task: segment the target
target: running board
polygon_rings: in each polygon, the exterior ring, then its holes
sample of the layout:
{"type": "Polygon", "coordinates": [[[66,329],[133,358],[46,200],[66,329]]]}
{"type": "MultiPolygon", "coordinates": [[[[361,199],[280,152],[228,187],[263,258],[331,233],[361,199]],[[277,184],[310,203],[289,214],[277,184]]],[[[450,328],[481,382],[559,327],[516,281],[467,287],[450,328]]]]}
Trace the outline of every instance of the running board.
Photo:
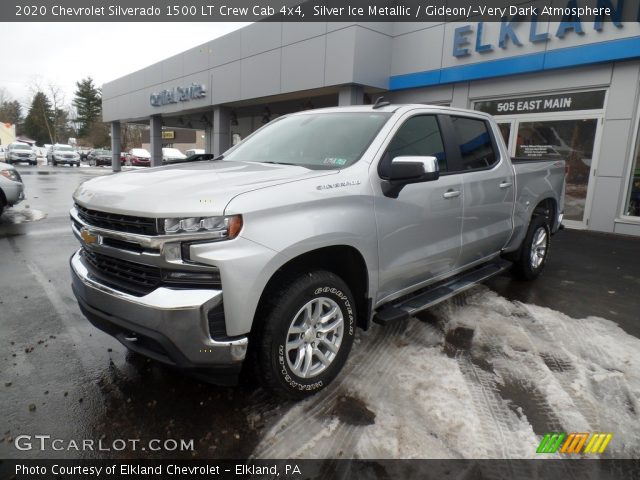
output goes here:
{"type": "Polygon", "coordinates": [[[374,322],[383,325],[394,321],[406,319],[421,311],[425,310],[466,290],[481,282],[501,273],[511,267],[511,263],[504,260],[499,260],[462,273],[434,286],[403,300],[394,302],[377,312],[373,319],[374,322]]]}

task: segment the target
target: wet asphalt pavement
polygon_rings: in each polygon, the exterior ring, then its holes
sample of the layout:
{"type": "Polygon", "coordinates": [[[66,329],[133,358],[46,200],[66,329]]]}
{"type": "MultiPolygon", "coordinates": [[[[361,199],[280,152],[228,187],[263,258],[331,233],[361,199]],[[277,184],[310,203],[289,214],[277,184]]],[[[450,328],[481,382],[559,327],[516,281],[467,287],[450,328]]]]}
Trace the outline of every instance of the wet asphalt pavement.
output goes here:
{"type": "MultiPolygon", "coordinates": [[[[0,458],[141,458],[245,458],[251,454],[272,421],[285,414],[296,405],[271,399],[261,390],[246,384],[233,388],[219,387],[201,383],[127,351],[119,342],[94,328],[81,314],[71,291],[68,259],[79,245],[69,229],[68,211],[71,206],[71,194],[82,181],[111,172],[102,168],[35,167],[19,166],[26,187],[27,200],[6,212],[0,219],[0,429],[0,458]],[[108,447],[114,439],[140,439],[135,450],[128,448],[122,451],[17,450],[12,443],[17,435],[45,435],[66,440],[101,439],[108,447]],[[148,446],[151,439],[193,440],[193,451],[165,450],[150,452],[148,446]]],[[[505,275],[487,282],[489,287],[506,298],[552,308],[573,317],[601,316],[617,322],[629,335],[640,336],[638,289],[640,284],[640,239],[565,230],[554,237],[551,256],[544,275],[534,283],[518,282],[505,275]]],[[[332,412],[339,417],[345,412],[332,412]]]]}

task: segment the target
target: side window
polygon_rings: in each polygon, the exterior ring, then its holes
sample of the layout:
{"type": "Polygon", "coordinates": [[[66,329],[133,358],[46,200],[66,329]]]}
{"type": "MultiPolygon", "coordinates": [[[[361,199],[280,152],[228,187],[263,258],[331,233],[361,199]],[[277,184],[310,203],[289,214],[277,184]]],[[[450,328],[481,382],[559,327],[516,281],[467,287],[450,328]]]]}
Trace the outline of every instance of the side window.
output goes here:
{"type": "Polygon", "coordinates": [[[451,119],[455,136],[455,141],[460,151],[463,171],[488,168],[497,163],[497,157],[489,131],[487,124],[484,120],[480,120],[453,116],[451,119]]]}
{"type": "Polygon", "coordinates": [[[411,118],[406,121],[395,134],[379,164],[379,173],[382,178],[388,177],[391,163],[394,157],[403,156],[432,156],[438,159],[440,171],[447,172],[447,166],[445,152],[438,122],[436,116],[432,115],[420,115],[411,118]]]}

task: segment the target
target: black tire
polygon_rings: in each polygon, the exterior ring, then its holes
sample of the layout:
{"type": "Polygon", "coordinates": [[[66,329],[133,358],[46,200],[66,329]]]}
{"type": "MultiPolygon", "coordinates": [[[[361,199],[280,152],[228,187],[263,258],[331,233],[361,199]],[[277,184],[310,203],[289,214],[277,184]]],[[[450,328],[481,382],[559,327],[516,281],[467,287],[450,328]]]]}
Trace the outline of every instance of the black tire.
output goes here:
{"type": "MultiPolygon", "coordinates": [[[[254,372],[261,384],[268,390],[278,396],[289,399],[302,399],[315,393],[327,386],[342,369],[350,352],[355,334],[356,322],[355,302],[349,289],[343,280],[331,272],[323,271],[311,271],[283,284],[282,288],[273,295],[271,301],[264,310],[266,317],[255,333],[251,357],[254,372]],[[332,355],[324,340],[315,341],[316,336],[322,336],[319,332],[314,333],[319,323],[307,329],[306,333],[300,333],[299,340],[295,338],[299,333],[291,334],[290,330],[296,322],[304,318],[303,307],[315,300],[326,305],[319,305],[319,312],[327,314],[322,308],[332,309],[337,306],[342,317],[342,330],[339,334],[333,333],[330,342],[340,338],[340,342],[328,365],[324,366],[316,364],[316,368],[324,369],[306,378],[295,373],[289,363],[296,354],[295,350],[287,351],[286,345],[293,335],[294,341],[302,341],[301,350],[313,346],[314,352],[319,350],[325,358],[332,355]]],[[[313,356],[310,365],[314,363],[314,358],[320,361],[318,357],[313,356]]],[[[326,323],[333,323],[333,316],[326,323]]],[[[306,356],[303,365],[308,362],[306,356]]]]}
{"type": "Polygon", "coordinates": [[[1,191],[0,194],[0,217],[4,211],[4,210],[6,207],[7,206],[3,195],[1,191]]]}
{"type": "Polygon", "coordinates": [[[549,256],[550,244],[550,229],[548,220],[544,215],[539,215],[532,218],[522,245],[516,258],[512,269],[515,276],[523,280],[532,280],[538,277],[543,270],[549,256]],[[532,256],[534,249],[537,253],[532,256]]]}

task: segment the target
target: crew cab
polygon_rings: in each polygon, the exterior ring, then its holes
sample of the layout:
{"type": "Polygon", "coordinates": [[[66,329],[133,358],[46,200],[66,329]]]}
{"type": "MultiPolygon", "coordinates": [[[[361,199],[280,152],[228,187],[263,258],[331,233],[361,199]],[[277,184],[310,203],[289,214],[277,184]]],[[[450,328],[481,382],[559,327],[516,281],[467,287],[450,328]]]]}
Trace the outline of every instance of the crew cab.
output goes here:
{"type": "Polygon", "coordinates": [[[391,105],[380,101],[373,106],[343,107],[306,111],[278,117],[217,158],[128,172],[88,180],[77,188],[70,214],[73,230],[82,247],[70,258],[73,291],[85,316],[97,327],[117,338],[129,349],[159,361],[223,383],[233,383],[245,362],[266,388],[283,397],[300,398],[324,388],[336,377],[347,359],[357,329],[404,319],[509,268],[522,279],[535,279],[542,271],[548,256],[551,235],[560,228],[563,215],[564,165],[562,160],[512,162],[493,118],[481,112],[422,105],[391,105]]]}

